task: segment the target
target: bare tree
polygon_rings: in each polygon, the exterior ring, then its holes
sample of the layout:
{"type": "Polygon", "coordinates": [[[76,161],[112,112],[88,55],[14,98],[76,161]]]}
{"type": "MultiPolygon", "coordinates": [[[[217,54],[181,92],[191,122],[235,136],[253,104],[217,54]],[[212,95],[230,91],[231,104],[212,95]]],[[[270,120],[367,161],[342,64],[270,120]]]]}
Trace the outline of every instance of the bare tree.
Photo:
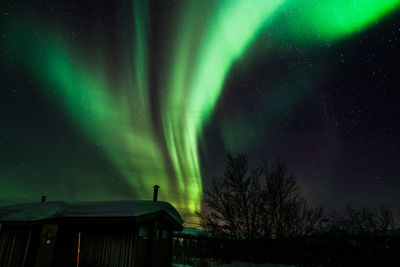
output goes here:
{"type": "Polygon", "coordinates": [[[264,217],[264,232],[276,237],[286,237],[309,233],[322,223],[322,208],[311,208],[305,198],[301,196],[293,174],[289,175],[285,166],[281,161],[277,160],[270,168],[265,162],[263,170],[265,180],[262,197],[263,197],[263,210],[262,214],[264,217]]]}
{"type": "Polygon", "coordinates": [[[394,223],[393,213],[391,209],[380,203],[377,208],[378,209],[373,210],[367,209],[365,206],[359,209],[355,208],[350,205],[347,205],[342,215],[335,213],[330,218],[330,225],[345,231],[352,235],[367,235],[379,233],[383,234],[387,233],[388,230],[393,229],[394,223]]]}
{"type": "Polygon", "coordinates": [[[214,178],[210,189],[205,191],[205,201],[207,208],[200,213],[201,225],[204,229],[218,235],[223,235],[238,238],[256,238],[285,237],[309,233],[322,222],[322,208],[312,209],[305,198],[301,197],[293,175],[288,175],[285,166],[279,161],[269,167],[266,163],[263,168],[250,168],[247,159],[242,153],[235,157],[228,155],[228,166],[223,176],[214,178]]]}
{"type": "Polygon", "coordinates": [[[372,232],[372,226],[374,218],[374,214],[370,211],[364,207],[359,210],[349,205],[347,205],[344,212],[345,218],[343,222],[345,226],[345,230],[351,234],[356,235],[366,235],[372,232]]]}
{"type": "Polygon", "coordinates": [[[228,154],[227,168],[223,176],[214,178],[210,189],[205,192],[205,202],[211,211],[204,211],[199,214],[201,221],[201,226],[206,230],[219,235],[226,235],[237,238],[254,238],[259,227],[257,218],[259,213],[260,199],[260,185],[259,181],[260,169],[250,169],[247,159],[243,154],[239,154],[236,158],[228,154]]]}
{"type": "Polygon", "coordinates": [[[321,230],[322,226],[326,220],[325,219],[323,215],[323,209],[322,207],[318,207],[312,208],[308,203],[307,199],[303,198],[302,199],[301,204],[298,215],[298,219],[294,224],[296,227],[297,225],[295,235],[302,234],[310,234],[316,231],[317,231],[321,230]]]}
{"type": "Polygon", "coordinates": [[[392,230],[394,227],[394,218],[392,209],[391,209],[383,204],[379,204],[377,209],[375,211],[375,219],[374,226],[375,230],[380,232],[385,233],[389,230],[392,230]]]}

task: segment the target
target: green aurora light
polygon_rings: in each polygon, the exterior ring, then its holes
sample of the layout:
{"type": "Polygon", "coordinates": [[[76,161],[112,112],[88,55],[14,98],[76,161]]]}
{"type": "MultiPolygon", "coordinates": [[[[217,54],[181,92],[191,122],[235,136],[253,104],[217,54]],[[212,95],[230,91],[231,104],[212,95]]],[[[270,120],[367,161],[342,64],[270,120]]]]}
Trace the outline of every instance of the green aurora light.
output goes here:
{"type": "MultiPolygon", "coordinates": [[[[294,42],[304,45],[317,45],[324,42],[332,42],[361,31],[381,17],[397,8],[400,0],[328,0],[324,1],[310,0],[276,0],[258,1],[238,0],[222,1],[185,1],[181,8],[180,27],[171,30],[173,47],[168,66],[163,66],[162,71],[157,78],[166,80],[166,95],[160,102],[160,107],[156,109],[150,98],[150,91],[161,88],[150,88],[149,60],[151,56],[148,42],[149,9],[145,1],[134,1],[132,16],[132,48],[128,45],[122,49],[133,57],[121,63],[122,69],[118,82],[109,75],[106,60],[99,55],[95,60],[79,56],[76,52],[76,47],[70,47],[66,41],[52,38],[52,30],[44,25],[26,22],[26,36],[15,36],[14,42],[20,42],[20,58],[8,64],[20,64],[27,59],[35,64],[34,75],[50,90],[55,90],[62,105],[79,129],[90,139],[101,143],[108,157],[141,199],[151,196],[152,186],[158,183],[167,194],[167,199],[181,211],[195,212],[201,210],[202,182],[198,143],[203,131],[215,108],[229,70],[263,31],[272,31],[272,37],[282,42],[294,42]],[[156,131],[154,116],[159,117],[162,124],[162,132],[156,131]],[[153,113],[159,109],[159,114],[153,113]]],[[[229,133],[224,133],[232,146],[235,138],[229,133]]],[[[283,109],[275,106],[276,111],[283,109]]]]}
{"type": "Polygon", "coordinates": [[[322,1],[314,0],[305,0],[299,1],[293,0],[291,1],[286,1],[281,11],[276,14],[276,18],[272,24],[273,32],[281,35],[280,37],[285,41],[295,41],[299,43],[310,44],[314,43],[334,41],[361,31],[374,24],[382,17],[387,14],[396,10],[400,2],[400,0],[327,0],[322,1]]]}

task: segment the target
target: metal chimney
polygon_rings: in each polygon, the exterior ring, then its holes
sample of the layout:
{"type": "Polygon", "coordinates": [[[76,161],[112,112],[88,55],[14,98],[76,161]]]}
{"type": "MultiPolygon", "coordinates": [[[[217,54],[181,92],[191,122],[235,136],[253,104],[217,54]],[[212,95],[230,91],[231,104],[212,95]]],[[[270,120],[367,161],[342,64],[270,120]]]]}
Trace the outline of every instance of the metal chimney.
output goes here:
{"type": "Polygon", "coordinates": [[[157,201],[158,196],[158,192],[159,186],[157,185],[155,185],[153,186],[154,190],[153,197],[153,201],[157,201]]]}
{"type": "Polygon", "coordinates": [[[41,202],[44,203],[45,202],[47,197],[44,195],[41,197],[41,202]]]}

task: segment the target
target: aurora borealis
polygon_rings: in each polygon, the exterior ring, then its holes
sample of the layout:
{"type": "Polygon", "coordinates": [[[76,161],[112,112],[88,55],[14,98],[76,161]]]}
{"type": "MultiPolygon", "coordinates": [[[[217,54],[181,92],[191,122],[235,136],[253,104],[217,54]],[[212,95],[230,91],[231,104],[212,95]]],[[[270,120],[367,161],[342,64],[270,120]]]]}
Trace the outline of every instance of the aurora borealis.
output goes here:
{"type": "MultiPolygon", "coordinates": [[[[299,177],[299,182],[307,196],[317,204],[343,202],[355,187],[367,185],[365,192],[377,186],[372,184],[387,177],[384,188],[396,184],[400,170],[395,165],[388,171],[388,162],[399,158],[399,122],[387,117],[400,115],[398,108],[384,101],[395,101],[397,95],[385,96],[397,89],[383,85],[378,88],[372,86],[397,80],[390,70],[394,63],[388,59],[363,64],[364,56],[385,53],[367,48],[380,45],[374,36],[394,28],[400,33],[400,26],[395,24],[400,0],[338,0],[198,1],[94,1],[73,1],[2,2],[1,44],[2,71],[0,149],[0,204],[21,201],[33,201],[43,194],[54,200],[151,199],[153,184],[160,184],[160,198],[172,202],[179,211],[193,213],[201,209],[202,192],[211,177],[223,169],[225,150],[248,153],[256,161],[266,157],[282,157],[299,177]],[[377,65],[388,72],[374,83],[366,83],[365,73],[377,65]],[[343,51],[358,51],[346,56],[352,58],[348,66],[340,67],[346,60],[343,51]],[[358,149],[349,148],[361,135],[364,140],[358,149]],[[356,71],[348,78],[342,70],[346,69],[356,71]],[[362,181],[366,174],[371,174],[372,182],[362,181]],[[378,140],[385,140],[386,145],[377,145],[378,140]],[[351,166],[348,158],[356,159],[351,166]],[[344,185],[342,179],[351,181],[344,185]]],[[[381,189],[382,201],[395,203],[395,196],[381,189]]],[[[359,204],[370,203],[371,194],[367,193],[353,201],[359,204]]]]}

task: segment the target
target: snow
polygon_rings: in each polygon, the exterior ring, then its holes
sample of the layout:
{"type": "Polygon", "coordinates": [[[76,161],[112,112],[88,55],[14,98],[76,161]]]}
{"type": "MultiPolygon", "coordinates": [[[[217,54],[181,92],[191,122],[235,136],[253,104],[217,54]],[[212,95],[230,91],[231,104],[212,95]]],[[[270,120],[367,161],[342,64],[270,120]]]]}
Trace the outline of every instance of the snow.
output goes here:
{"type": "Polygon", "coordinates": [[[65,207],[65,202],[49,202],[47,203],[29,203],[10,206],[0,207],[0,222],[11,221],[34,221],[56,217],[60,215],[65,207]]]}
{"type": "Polygon", "coordinates": [[[184,227],[184,228],[181,232],[182,234],[195,235],[193,236],[199,235],[206,234],[206,232],[200,229],[193,227],[184,227]]]}
{"type": "Polygon", "coordinates": [[[29,203],[10,206],[0,207],[0,222],[11,221],[34,221],[59,217],[138,217],[162,211],[164,211],[181,225],[182,221],[181,217],[177,211],[170,203],[161,201],[150,201],[143,200],[139,201],[121,201],[99,202],[79,202],[73,203],[59,202],[29,203]]]}
{"type": "Polygon", "coordinates": [[[233,264],[215,265],[215,267],[294,267],[294,265],[290,265],[276,264],[260,264],[242,263],[235,263],[233,264]]]}
{"type": "MultiPolygon", "coordinates": [[[[233,264],[214,265],[211,266],[216,267],[294,267],[294,265],[273,264],[261,264],[243,263],[235,263],[233,264]]],[[[173,264],[172,267],[192,267],[189,265],[173,264]]]]}

